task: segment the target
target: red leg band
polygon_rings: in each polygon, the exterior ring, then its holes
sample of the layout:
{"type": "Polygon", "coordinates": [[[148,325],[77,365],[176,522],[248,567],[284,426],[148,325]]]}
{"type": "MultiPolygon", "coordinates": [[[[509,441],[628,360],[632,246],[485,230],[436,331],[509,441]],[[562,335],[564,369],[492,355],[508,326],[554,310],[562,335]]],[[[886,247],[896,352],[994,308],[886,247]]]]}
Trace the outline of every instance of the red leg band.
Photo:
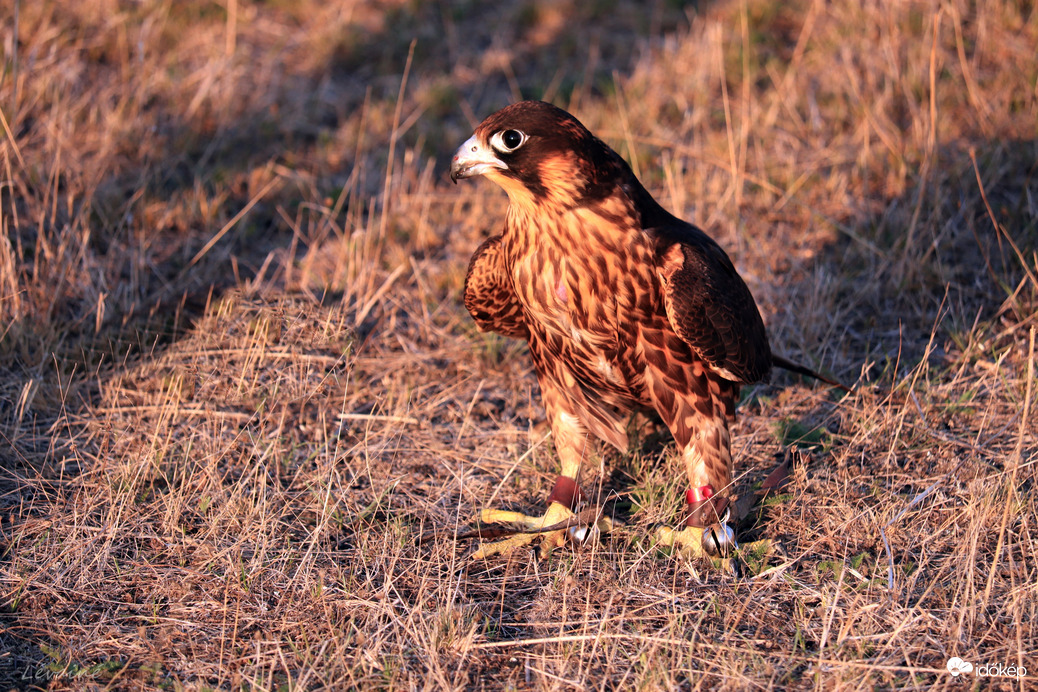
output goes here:
{"type": "Polygon", "coordinates": [[[692,505],[694,504],[710,498],[714,495],[714,491],[711,485],[706,485],[696,488],[691,488],[686,491],[686,500],[687,504],[692,505]]]}
{"type": "Polygon", "coordinates": [[[716,496],[713,488],[710,484],[696,488],[691,488],[686,491],[686,500],[688,507],[688,514],[685,523],[690,526],[705,527],[718,522],[724,514],[729,502],[728,497],[716,496]]]}
{"type": "Polygon", "coordinates": [[[576,509],[577,505],[582,499],[583,495],[574,478],[559,475],[553,489],[548,499],[549,504],[552,502],[557,502],[572,510],[576,509]]]}

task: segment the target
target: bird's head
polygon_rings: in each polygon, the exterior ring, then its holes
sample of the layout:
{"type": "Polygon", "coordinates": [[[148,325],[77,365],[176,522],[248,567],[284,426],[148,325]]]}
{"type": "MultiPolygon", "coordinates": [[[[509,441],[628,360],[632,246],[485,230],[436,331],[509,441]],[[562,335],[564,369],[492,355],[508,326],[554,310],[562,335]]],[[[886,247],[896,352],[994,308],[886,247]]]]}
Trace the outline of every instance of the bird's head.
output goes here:
{"type": "Polygon", "coordinates": [[[490,179],[505,190],[513,204],[571,208],[592,199],[607,196],[628,169],[622,159],[592,134],[575,118],[564,110],[541,101],[523,101],[507,107],[487,117],[476,129],[474,133],[457,151],[451,161],[450,174],[453,181],[480,175],[490,179]]]}

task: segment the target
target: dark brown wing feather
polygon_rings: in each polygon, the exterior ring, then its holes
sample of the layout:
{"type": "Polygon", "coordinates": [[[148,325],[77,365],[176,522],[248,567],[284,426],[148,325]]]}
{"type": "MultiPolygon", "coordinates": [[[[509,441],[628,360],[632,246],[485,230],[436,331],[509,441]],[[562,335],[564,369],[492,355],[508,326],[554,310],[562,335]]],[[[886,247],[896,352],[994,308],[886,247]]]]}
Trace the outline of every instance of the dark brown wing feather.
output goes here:
{"type": "Polygon", "coordinates": [[[749,290],[722,249],[704,233],[694,226],[686,225],[659,233],[657,243],[658,273],[663,282],[666,310],[670,323],[678,335],[693,348],[700,357],[728,379],[743,383],[757,382],[766,378],[771,370],[772,356],[762,319],[749,290]]]}
{"type": "Polygon", "coordinates": [[[501,235],[488,238],[479,246],[471,258],[465,282],[464,304],[481,330],[491,331],[514,338],[529,339],[529,330],[524,320],[520,304],[514,292],[510,278],[505,269],[504,256],[501,246],[501,235]]]}

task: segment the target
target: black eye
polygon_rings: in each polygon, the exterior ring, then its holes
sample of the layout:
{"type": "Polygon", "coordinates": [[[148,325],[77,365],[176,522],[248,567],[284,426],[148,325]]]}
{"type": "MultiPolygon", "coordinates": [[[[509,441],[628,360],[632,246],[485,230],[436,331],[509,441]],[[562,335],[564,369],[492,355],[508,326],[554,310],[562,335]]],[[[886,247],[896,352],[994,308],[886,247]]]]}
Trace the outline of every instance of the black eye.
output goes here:
{"type": "Polygon", "coordinates": [[[509,153],[513,152],[524,144],[528,137],[521,131],[513,129],[508,129],[494,134],[490,141],[494,149],[501,153],[509,153]]]}

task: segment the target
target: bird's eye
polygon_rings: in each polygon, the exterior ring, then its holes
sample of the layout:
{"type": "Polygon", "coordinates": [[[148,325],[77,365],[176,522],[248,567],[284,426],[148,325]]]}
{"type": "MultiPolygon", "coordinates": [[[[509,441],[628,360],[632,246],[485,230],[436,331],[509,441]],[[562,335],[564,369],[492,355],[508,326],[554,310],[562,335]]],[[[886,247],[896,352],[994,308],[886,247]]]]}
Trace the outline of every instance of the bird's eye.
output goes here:
{"type": "Polygon", "coordinates": [[[491,139],[491,143],[495,149],[504,153],[509,153],[515,151],[526,141],[527,137],[523,132],[512,129],[497,132],[491,139]]]}

